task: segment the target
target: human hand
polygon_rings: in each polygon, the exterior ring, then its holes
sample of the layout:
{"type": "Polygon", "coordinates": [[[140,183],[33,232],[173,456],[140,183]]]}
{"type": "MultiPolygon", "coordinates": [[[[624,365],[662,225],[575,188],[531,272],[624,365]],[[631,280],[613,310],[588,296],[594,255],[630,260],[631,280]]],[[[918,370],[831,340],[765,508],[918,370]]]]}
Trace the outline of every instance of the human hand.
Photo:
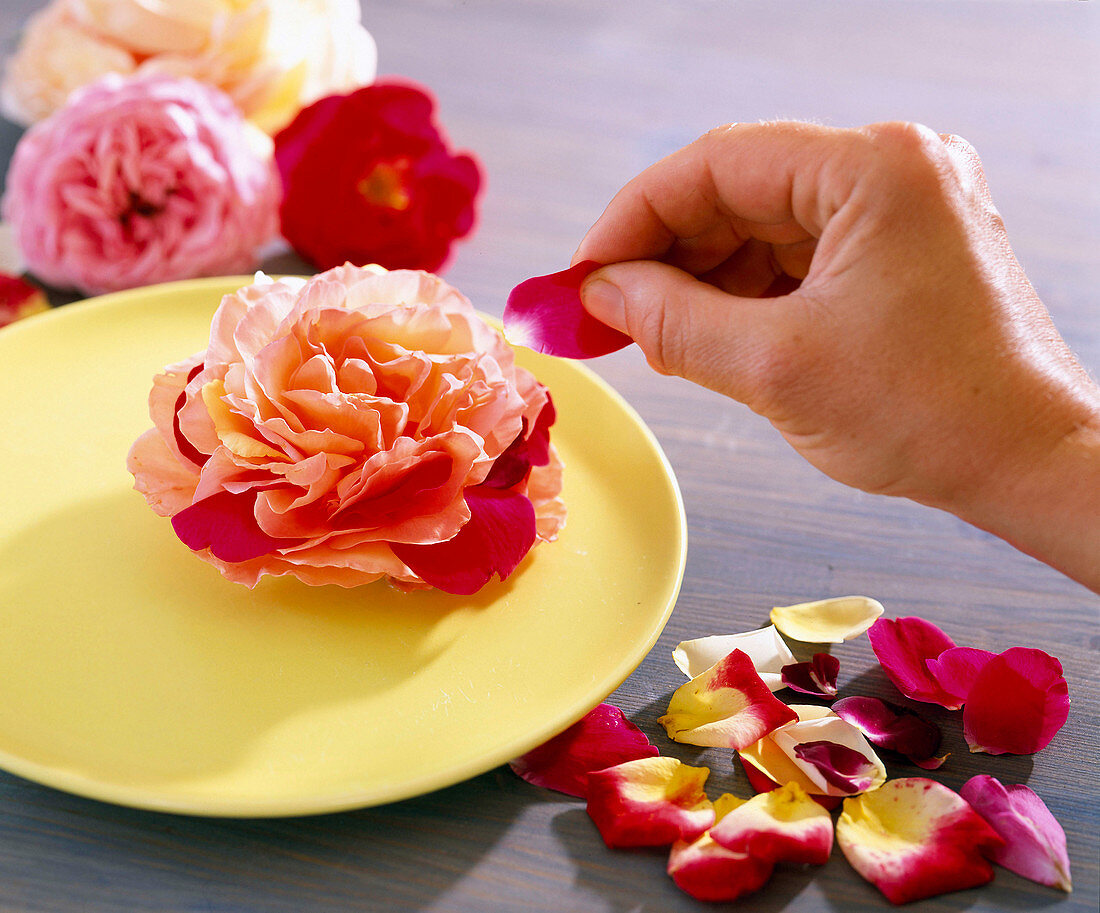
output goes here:
{"type": "Polygon", "coordinates": [[[740,400],[767,418],[804,457],[835,479],[871,492],[900,495],[954,512],[1100,589],[1100,391],[1068,349],[1012,252],[975,151],[962,140],[908,124],[884,124],[846,131],[793,122],[722,127],[661,161],[626,185],[585,237],[573,259],[605,263],[582,287],[583,304],[594,316],[633,337],[655,369],[683,376],[740,400]],[[1079,542],[1065,543],[1069,514],[1079,542]]]}

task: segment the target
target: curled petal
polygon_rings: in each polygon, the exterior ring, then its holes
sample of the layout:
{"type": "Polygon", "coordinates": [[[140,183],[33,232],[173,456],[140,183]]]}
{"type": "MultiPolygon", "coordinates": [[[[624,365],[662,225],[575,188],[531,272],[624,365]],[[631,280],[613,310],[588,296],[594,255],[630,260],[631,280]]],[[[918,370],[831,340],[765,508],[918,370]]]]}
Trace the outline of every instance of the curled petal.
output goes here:
{"type": "Polygon", "coordinates": [[[671,844],[678,840],[693,841],[715,822],[715,808],[702,790],[710,769],[687,766],[674,758],[650,757],[626,762],[588,775],[587,810],[608,847],[658,846],[671,844]]]}
{"type": "Polygon", "coordinates": [[[901,904],[984,884],[993,878],[993,869],[986,857],[1003,845],[1003,840],[963,799],[947,787],[926,778],[893,779],[877,790],[846,800],[836,828],[837,841],[850,864],[864,879],[876,885],[892,903],[901,904]]]}
{"type": "Polygon", "coordinates": [[[781,678],[784,685],[799,692],[827,698],[831,698],[837,695],[836,683],[840,665],[839,660],[828,653],[820,652],[815,654],[810,662],[795,663],[784,666],[781,671],[781,678]]]}
{"type": "Polygon", "coordinates": [[[757,674],[749,656],[740,650],[734,650],[725,658],[678,689],[673,695],[666,715],[658,719],[673,740],[700,746],[740,748],[753,743],[775,728],[797,718],[796,713],[775,697],[757,674]]]}
{"type": "Polygon", "coordinates": [[[837,701],[832,708],[836,714],[859,729],[875,746],[900,752],[922,766],[933,760],[937,762],[932,769],[939,767],[943,760],[935,758],[942,736],[937,726],[913,713],[873,697],[853,696],[837,701]]]}
{"type": "MultiPolygon", "coordinates": [[[[729,850],[711,838],[712,829],[693,841],[676,841],[670,853],[667,870],[677,886],[697,900],[716,902],[732,901],[757,890],[767,882],[773,872],[774,864],[749,853],[729,850]]],[[[721,821],[729,808],[740,806],[742,802],[725,793],[715,803],[717,821],[721,821]]]]}
{"type": "Polygon", "coordinates": [[[846,596],[775,608],[771,612],[771,620],[782,634],[793,639],[808,643],[839,643],[852,639],[867,630],[884,612],[883,606],[876,600],[863,596],[846,596]]]}
{"type": "Polygon", "coordinates": [[[731,809],[711,829],[708,834],[716,843],[730,851],[747,854],[770,863],[789,862],[822,865],[828,860],[832,848],[833,828],[831,816],[797,784],[792,782],[771,791],[761,793],[731,809]]]}
{"type": "Polygon", "coordinates": [[[1040,797],[1024,784],[1004,786],[993,776],[978,775],[966,782],[959,793],[990,825],[1005,842],[1005,846],[994,850],[991,856],[992,861],[1027,879],[1069,892],[1073,889],[1065,832],[1040,797]]]}
{"type": "Polygon", "coordinates": [[[608,354],[629,345],[632,341],[630,337],[602,323],[588,313],[581,304],[580,289],[587,277],[602,265],[592,261],[583,261],[564,271],[528,279],[516,286],[509,295],[503,318],[506,335],[513,344],[529,347],[538,352],[567,358],[586,359],[608,354]]]}
{"type": "Polygon", "coordinates": [[[927,661],[936,659],[945,651],[955,646],[954,642],[937,626],[919,617],[904,617],[896,619],[879,619],[867,632],[875,654],[886,674],[903,695],[915,700],[938,704],[950,710],[958,709],[963,705],[960,700],[941,686],[929,669],[927,661]]]}
{"type": "Polygon", "coordinates": [[[842,744],[822,740],[794,745],[794,757],[813,766],[829,785],[833,786],[848,794],[861,792],[871,788],[874,782],[875,767],[870,758],[856,750],[842,744]]]}
{"type": "Polygon", "coordinates": [[[586,797],[588,773],[605,769],[627,761],[658,755],[658,751],[639,728],[625,718],[618,708],[606,703],[601,703],[580,720],[558,735],[509,764],[514,772],[529,783],[581,798],[586,797]]]}
{"type": "Polygon", "coordinates": [[[773,624],[761,629],[737,634],[712,636],[681,642],[673,652],[674,662],[690,679],[700,675],[735,649],[739,649],[750,657],[757,672],[770,690],[775,691],[783,687],[780,674],[782,667],[795,661],[794,655],[773,624]]]}
{"type": "Polygon", "coordinates": [[[926,665],[934,680],[961,705],[965,703],[974,681],[980,671],[996,654],[989,651],[966,647],[951,647],[944,651],[936,658],[926,660],[926,665]]]}
{"type": "MultiPolygon", "coordinates": [[[[751,787],[759,793],[766,793],[780,788],[780,784],[767,775],[754,761],[750,761],[743,752],[739,754],[739,760],[751,787]]],[[[826,796],[813,793],[807,793],[813,801],[827,811],[831,811],[839,806],[843,800],[844,796],[826,796]]]]}
{"type": "Polygon", "coordinates": [[[988,662],[977,675],[969,692],[963,715],[964,735],[972,752],[1031,754],[1044,748],[1067,721],[1069,706],[1068,690],[1060,662],[1042,650],[1019,647],[1007,650],[988,662]]]}

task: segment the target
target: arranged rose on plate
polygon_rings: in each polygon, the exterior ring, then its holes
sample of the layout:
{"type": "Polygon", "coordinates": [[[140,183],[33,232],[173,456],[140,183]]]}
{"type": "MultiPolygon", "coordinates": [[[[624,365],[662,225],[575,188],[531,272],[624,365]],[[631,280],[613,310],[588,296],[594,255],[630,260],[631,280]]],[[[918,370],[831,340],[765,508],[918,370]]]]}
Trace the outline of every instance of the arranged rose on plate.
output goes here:
{"type": "Polygon", "coordinates": [[[356,0],[160,0],[156,4],[135,0],[54,0],[27,22],[19,47],[8,60],[0,95],[4,115],[17,123],[30,124],[47,117],[64,105],[71,93],[109,73],[122,75],[155,73],[188,76],[225,91],[244,114],[265,130],[278,130],[303,106],[330,92],[347,91],[374,79],[377,53],[373,40],[360,21],[360,6],[356,0]]]}
{"type": "Polygon", "coordinates": [[[460,293],[430,273],[345,265],[308,279],[262,279],[224,298],[213,319],[208,349],[169,367],[155,378],[149,406],[155,427],[136,441],[127,460],[139,490],[158,514],[169,516],[180,539],[229,579],[253,587],[263,575],[292,574],[307,583],[352,586],[385,577],[403,589],[433,586],[451,593],[474,593],[494,575],[507,578],[535,542],[555,538],[566,517],[560,494],[562,465],[548,437],[555,413],[547,389],[516,363],[501,334],[483,321],[460,293]]]}
{"type": "Polygon", "coordinates": [[[17,145],[7,179],[2,211],[29,271],[49,285],[96,293],[185,278],[247,271],[255,267],[258,249],[276,234],[278,182],[270,157],[270,139],[246,122],[224,93],[191,79],[153,75],[126,79],[111,75],[79,91],[56,114],[30,128],[17,145]]]}

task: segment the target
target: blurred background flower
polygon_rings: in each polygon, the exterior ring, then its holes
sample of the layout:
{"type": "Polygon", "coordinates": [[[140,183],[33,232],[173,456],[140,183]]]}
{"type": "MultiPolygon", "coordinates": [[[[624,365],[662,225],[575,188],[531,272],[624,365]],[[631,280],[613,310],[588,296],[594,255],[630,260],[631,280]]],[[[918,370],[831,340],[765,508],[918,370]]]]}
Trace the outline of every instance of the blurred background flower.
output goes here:
{"type": "Polygon", "coordinates": [[[321,270],[349,262],[361,265],[377,263],[389,269],[420,269],[437,272],[449,259],[452,243],[472,231],[476,220],[475,201],[482,184],[479,166],[469,153],[453,153],[433,118],[434,102],[424,89],[414,85],[384,82],[361,88],[347,95],[327,97],[302,110],[291,124],[275,136],[275,156],[284,189],[280,215],[282,234],[297,253],[321,270]]]}
{"type": "Polygon", "coordinates": [[[278,180],[270,155],[271,140],[244,120],[225,93],[191,79],[151,74],[128,79],[112,74],[75,93],[63,108],[28,130],[17,147],[8,175],[2,210],[29,271],[49,285],[95,293],[184,278],[247,271],[256,267],[258,249],[274,235],[277,226],[278,180]]]}
{"type": "Polygon", "coordinates": [[[376,70],[376,47],[361,23],[357,0],[158,0],[55,0],[29,20],[16,53],[8,60],[0,93],[0,107],[8,118],[25,125],[45,118],[63,105],[72,91],[108,73],[162,73],[191,77],[224,90],[251,121],[271,133],[286,124],[302,106],[328,93],[346,91],[371,82],[376,70]]]}

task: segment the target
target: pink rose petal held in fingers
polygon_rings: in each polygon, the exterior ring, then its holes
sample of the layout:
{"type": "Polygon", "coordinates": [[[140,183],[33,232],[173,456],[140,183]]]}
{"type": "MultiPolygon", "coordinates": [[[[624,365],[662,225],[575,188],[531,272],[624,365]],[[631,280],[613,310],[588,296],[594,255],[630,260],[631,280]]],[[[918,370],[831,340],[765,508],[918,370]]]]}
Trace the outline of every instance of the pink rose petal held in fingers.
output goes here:
{"type": "Polygon", "coordinates": [[[618,708],[602,702],[578,722],[545,743],[510,763],[512,770],[529,783],[581,798],[586,797],[588,773],[606,769],[627,761],[658,755],[658,750],[638,727],[626,719],[618,708]]]}
{"type": "Polygon", "coordinates": [[[987,663],[977,675],[969,691],[963,715],[964,735],[972,752],[1031,754],[1045,747],[1067,721],[1069,708],[1068,690],[1060,661],[1041,650],[1017,647],[1005,651],[987,663]]]}
{"type": "Polygon", "coordinates": [[[1024,784],[1004,786],[993,776],[978,775],[966,782],[959,793],[991,826],[1005,842],[1005,846],[994,851],[991,856],[992,861],[1027,879],[1068,892],[1073,889],[1065,832],[1040,797],[1024,784]]]}
{"type": "Polygon", "coordinates": [[[938,658],[944,651],[955,646],[954,642],[937,626],[919,617],[904,617],[895,619],[878,619],[867,632],[875,654],[886,674],[903,695],[915,700],[938,704],[950,710],[958,709],[963,703],[942,687],[929,670],[927,661],[938,658]]]}
{"type": "Polygon", "coordinates": [[[511,343],[531,348],[538,352],[567,358],[586,359],[608,354],[629,345],[633,340],[628,336],[602,323],[588,313],[581,304],[580,289],[587,277],[602,265],[593,261],[583,261],[566,270],[552,274],[528,279],[516,286],[509,295],[503,318],[506,336],[511,343]]]}
{"type": "Polygon", "coordinates": [[[926,769],[935,769],[942,765],[943,758],[934,757],[940,746],[942,736],[938,727],[915,714],[873,697],[853,696],[835,702],[832,709],[842,719],[857,727],[874,746],[896,751],[907,756],[911,761],[926,769]]]}
{"type": "Polygon", "coordinates": [[[839,660],[828,653],[821,652],[814,654],[811,661],[785,665],[780,672],[783,684],[795,691],[831,699],[837,695],[836,683],[840,665],[839,660]]]}
{"type": "Polygon", "coordinates": [[[702,791],[710,769],[687,766],[673,758],[653,757],[629,761],[588,775],[587,810],[608,847],[655,846],[669,845],[678,840],[695,840],[713,824],[715,819],[714,806],[702,791]]]}
{"type": "Polygon", "coordinates": [[[755,742],[782,724],[796,720],[797,714],[775,697],[757,673],[749,656],[740,650],[733,650],[728,656],[678,689],[673,695],[666,715],[658,719],[673,740],[689,744],[740,749],[755,742]]]}
{"type": "MultiPolygon", "coordinates": [[[[667,871],[679,888],[698,900],[714,902],[730,902],[759,889],[770,879],[775,864],[750,853],[727,849],[712,839],[713,828],[693,841],[680,840],[674,844],[669,856],[667,871]]],[[[726,816],[744,805],[744,801],[724,793],[714,804],[717,822],[721,822],[726,816]]]]}
{"type": "Polygon", "coordinates": [[[987,857],[1005,843],[983,818],[951,789],[925,777],[891,780],[878,789],[846,800],[836,827],[837,841],[852,867],[865,879],[875,885],[893,903],[902,904],[985,884],[993,878],[993,869],[987,857]]]}
{"type": "Polygon", "coordinates": [[[771,863],[786,862],[822,865],[829,859],[833,838],[833,824],[829,813],[793,781],[770,792],[763,792],[727,811],[709,831],[709,835],[716,843],[730,851],[741,852],[771,863]]]}

